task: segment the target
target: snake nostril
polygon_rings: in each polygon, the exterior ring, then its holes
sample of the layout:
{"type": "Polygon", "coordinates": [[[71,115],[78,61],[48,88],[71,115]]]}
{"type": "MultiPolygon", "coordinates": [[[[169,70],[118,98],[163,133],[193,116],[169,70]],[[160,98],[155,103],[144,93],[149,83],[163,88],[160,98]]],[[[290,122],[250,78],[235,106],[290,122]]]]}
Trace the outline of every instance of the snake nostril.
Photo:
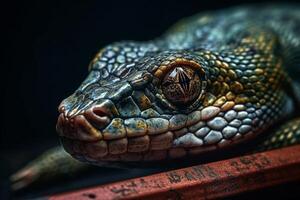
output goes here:
{"type": "Polygon", "coordinates": [[[94,114],[100,117],[104,117],[108,115],[103,109],[98,109],[100,108],[96,109],[98,108],[93,108],[92,110],[94,114]]]}
{"type": "Polygon", "coordinates": [[[100,129],[105,127],[110,121],[109,117],[109,113],[102,107],[96,106],[94,106],[85,111],[84,115],[89,121],[92,124],[96,127],[100,129]]]}

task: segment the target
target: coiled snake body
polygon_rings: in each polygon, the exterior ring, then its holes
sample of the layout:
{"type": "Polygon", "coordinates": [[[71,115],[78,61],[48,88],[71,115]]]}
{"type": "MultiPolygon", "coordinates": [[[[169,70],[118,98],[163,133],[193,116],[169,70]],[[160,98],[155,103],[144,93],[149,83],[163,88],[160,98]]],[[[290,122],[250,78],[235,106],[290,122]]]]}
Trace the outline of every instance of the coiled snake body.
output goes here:
{"type": "MultiPolygon", "coordinates": [[[[228,147],[259,138],[269,133],[271,134],[257,145],[257,151],[299,143],[300,120],[297,116],[297,108],[299,104],[300,91],[296,81],[300,60],[300,14],[298,6],[263,6],[259,8],[252,6],[243,6],[220,11],[203,13],[183,20],[159,38],[146,42],[125,41],[112,44],[102,49],[91,62],[88,77],[74,93],[62,102],[59,108],[60,114],[57,124],[57,129],[66,151],[79,160],[95,164],[106,162],[155,162],[183,158],[189,156],[200,156],[209,151],[225,152],[228,147]],[[272,132],[268,130],[280,122],[281,126],[272,132]],[[292,119],[286,123],[286,119],[292,119]]],[[[24,170],[13,177],[14,181],[24,180],[24,170]]],[[[41,166],[49,166],[45,157],[39,162],[41,166]]],[[[47,157],[53,159],[53,155],[62,155],[57,150],[47,157]]],[[[32,168],[32,163],[27,169],[32,168]]]]}

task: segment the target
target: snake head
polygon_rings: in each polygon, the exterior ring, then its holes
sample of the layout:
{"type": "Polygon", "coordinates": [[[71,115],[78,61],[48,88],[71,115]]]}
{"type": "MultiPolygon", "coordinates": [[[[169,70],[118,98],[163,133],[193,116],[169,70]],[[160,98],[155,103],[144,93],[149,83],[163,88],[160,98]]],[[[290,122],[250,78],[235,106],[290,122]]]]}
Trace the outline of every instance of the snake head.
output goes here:
{"type": "Polygon", "coordinates": [[[271,121],[270,113],[280,112],[284,107],[283,94],[275,95],[269,92],[263,93],[271,84],[260,74],[264,73],[263,69],[241,71],[237,66],[246,62],[244,57],[240,59],[237,54],[246,52],[249,60],[259,58],[256,52],[249,48],[230,55],[203,49],[191,50],[165,50],[152,43],[121,42],[108,46],[99,52],[91,63],[89,75],[77,90],[69,97],[63,100],[59,108],[60,113],[57,124],[57,130],[67,151],[77,159],[97,164],[106,161],[148,161],[178,158],[187,155],[193,155],[229,146],[251,137],[266,128],[265,122],[271,121]],[[266,98],[266,94],[273,97],[274,106],[261,106],[262,99],[266,98]],[[250,84],[254,84],[257,89],[256,94],[250,84]]]}

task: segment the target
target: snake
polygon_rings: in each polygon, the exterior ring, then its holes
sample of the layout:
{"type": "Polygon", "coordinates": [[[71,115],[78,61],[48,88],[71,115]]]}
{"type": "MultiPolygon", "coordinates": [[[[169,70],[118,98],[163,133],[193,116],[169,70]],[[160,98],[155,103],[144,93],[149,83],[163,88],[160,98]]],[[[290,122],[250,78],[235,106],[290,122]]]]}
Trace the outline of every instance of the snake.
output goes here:
{"type": "Polygon", "coordinates": [[[99,51],[89,65],[89,74],[76,91],[59,104],[59,115],[56,128],[63,147],[52,149],[20,171],[13,175],[11,179],[16,189],[24,187],[39,178],[53,176],[58,173],[70,173],[85,167],[82,162],[97,165],[119,163],[154,163],[158,164],[162,161],[173,161],[190,157],[200,157],[211,152],[222,154],[232,147],[242,148],[248,143],[257,141],[254,146],[254,151],[268,150],[300,143],[300,119],[298,115],[300,100],[299,70],[300,58],[300,10],[298,5],[245,5],[220,10],[203,12],[181,20],[160,36],[149,41],[122,41],[107,45],[99,51]]]}

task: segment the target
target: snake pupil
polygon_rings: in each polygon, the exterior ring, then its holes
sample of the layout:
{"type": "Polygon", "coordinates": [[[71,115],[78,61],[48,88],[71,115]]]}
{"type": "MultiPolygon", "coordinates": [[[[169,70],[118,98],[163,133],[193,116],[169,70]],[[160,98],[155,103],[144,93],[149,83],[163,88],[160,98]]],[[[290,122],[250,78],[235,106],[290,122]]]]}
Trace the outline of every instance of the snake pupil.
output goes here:
{"type": "Polygon", "coordinates": [[[167,74],[164,78],[162,82],[162,90],[164,95],[171,103],[176,105],[179,106],[184,106],[190,104],[197,99],[197,98],[200,94],[201,90],[201,81],[198,74],[194,70],[187,66],[179,66],[174,68],[169,72],[167,74]]]}

